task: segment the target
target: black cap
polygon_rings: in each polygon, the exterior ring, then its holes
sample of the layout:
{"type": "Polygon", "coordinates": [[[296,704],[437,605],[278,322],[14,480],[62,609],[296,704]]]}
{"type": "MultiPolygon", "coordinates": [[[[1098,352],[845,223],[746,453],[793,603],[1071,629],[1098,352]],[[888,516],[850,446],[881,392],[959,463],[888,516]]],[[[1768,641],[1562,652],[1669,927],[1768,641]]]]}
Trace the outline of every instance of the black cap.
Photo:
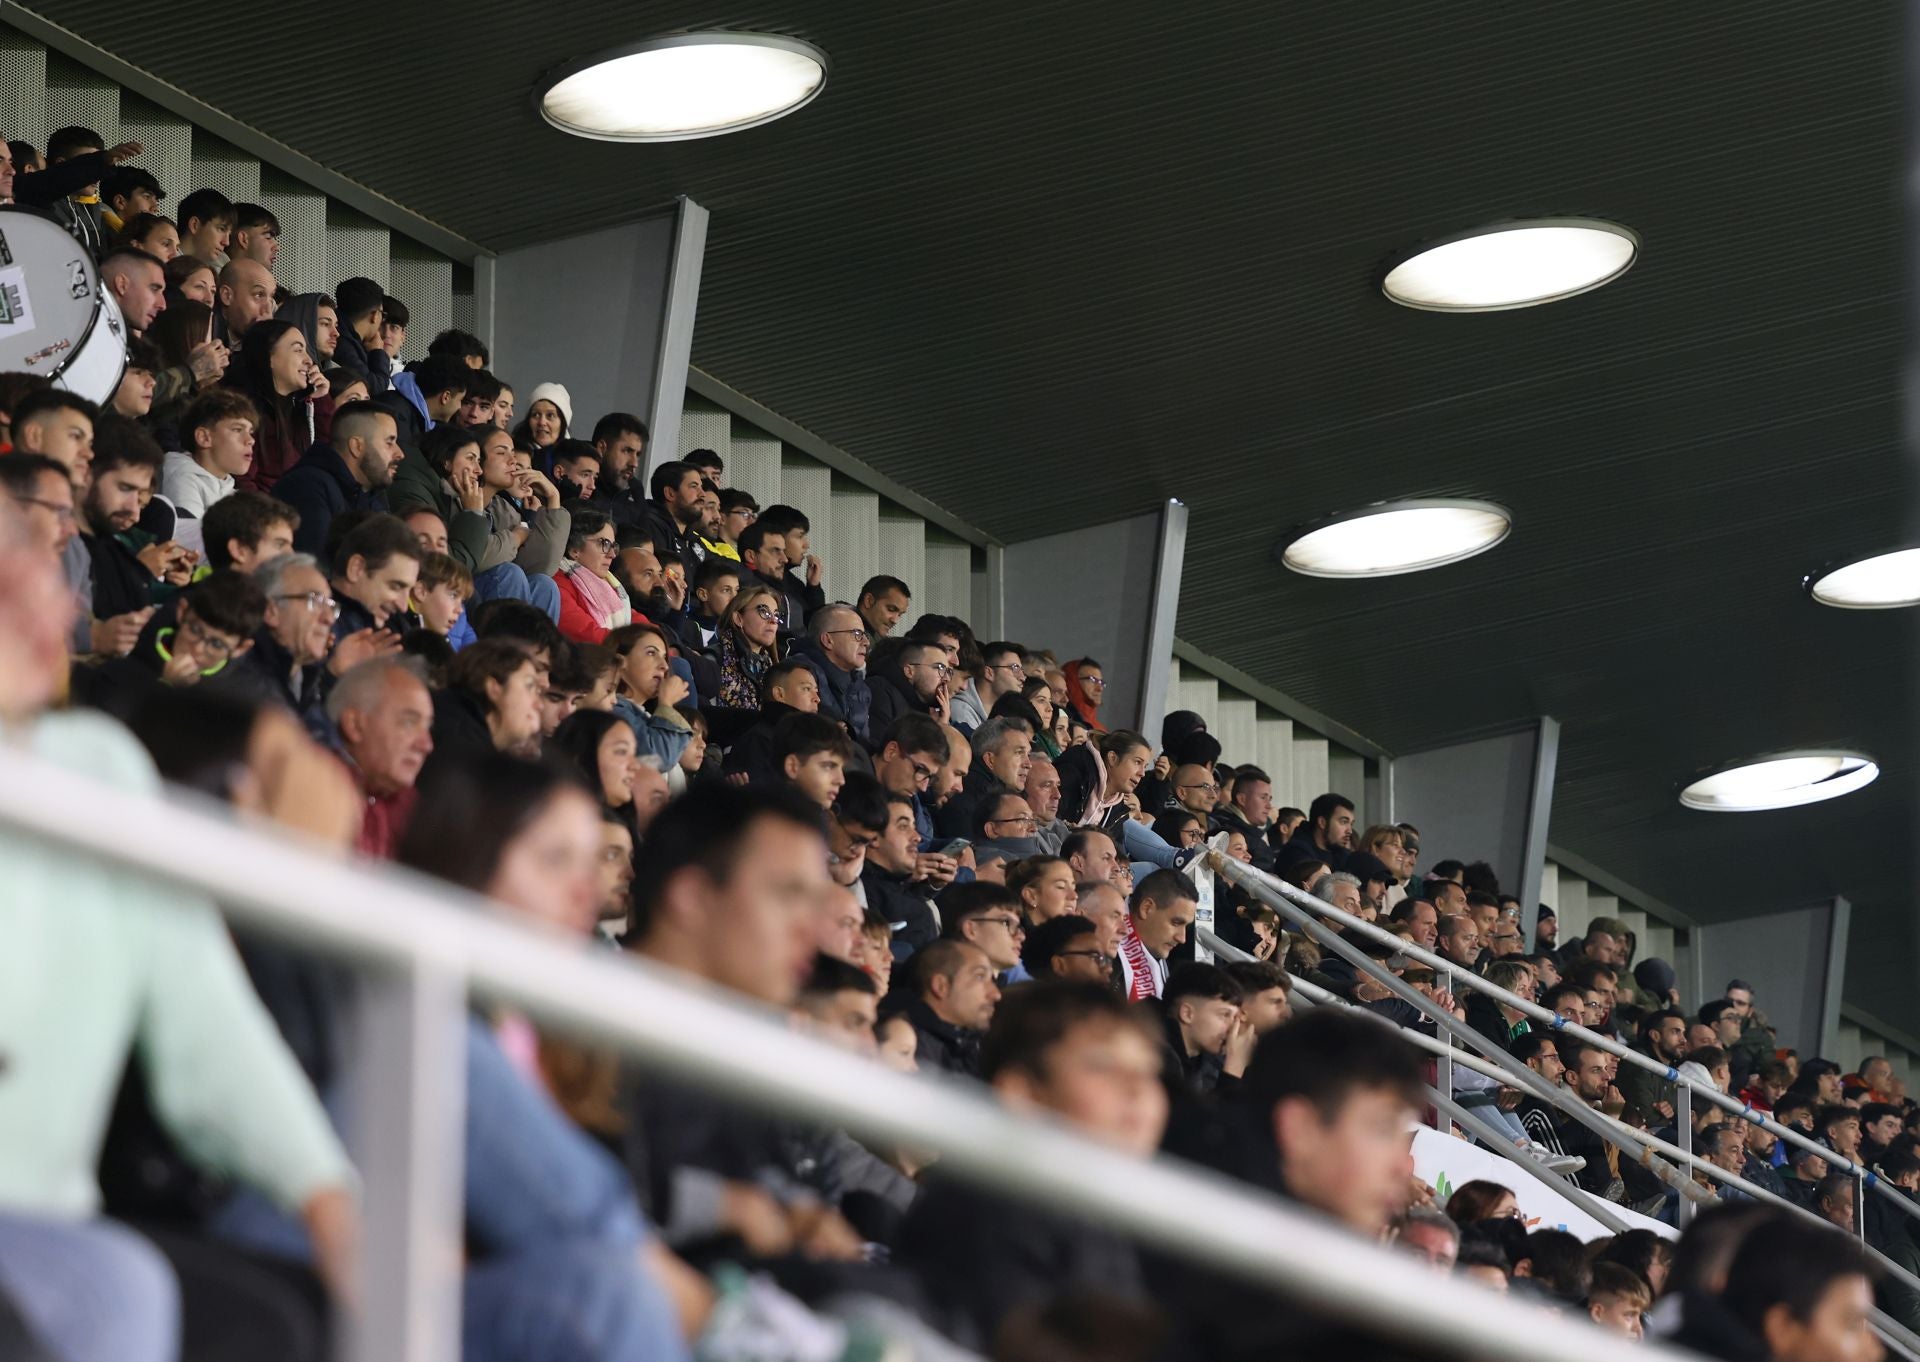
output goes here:
{"type": "Polygon", "coordinates": [[[1355,876],[1364,884],[1370,881],[1379,881],[1390,885],[1397,882],[1397,878],[1379,858],[1369,853],[1360,852],[1349,856],[1342,869],[1355,876]]]}

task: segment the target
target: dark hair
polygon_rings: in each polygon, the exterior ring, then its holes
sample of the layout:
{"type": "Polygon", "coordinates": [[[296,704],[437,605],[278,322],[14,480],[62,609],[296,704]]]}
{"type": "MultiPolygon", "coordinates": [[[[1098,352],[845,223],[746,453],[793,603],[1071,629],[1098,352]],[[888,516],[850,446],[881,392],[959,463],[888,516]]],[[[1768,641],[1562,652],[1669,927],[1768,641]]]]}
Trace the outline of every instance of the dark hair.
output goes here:
{"type": "Polygon", "coordinates": [[[833,813],[841,824],[877,833],[884,831],[889,820],[887,791],[876,778],[862,771],[848,771],[833,805],[833,813]]]}
{"type": "Polygon", "coordinates": [[[786,787],[742,787],[727,782],[695,783],[684,795],[666,805],[654,819],[636,858],[634,888],[631,903],[631,937],[645,938],[665,894],[683,870],[696,869],[717,883],[730,879],[737,857],[755,822],[770,818],[820,836],[819,810],[786,787]]]}
{"type": "Polygon", "coordinates": [[[625,719],[609,711],[581,709],[568,716],[546,742],[543,752],[575,769],[598,800],[605,804],[606,792],[600,775],[599,750],[608,732],[621,728],[631,729],[625,719]]]}
{"type": "Polygon", "coordinates": [[[350,325],[383,308],[385,294],[381,286],[370,278],[354,277],[340,282],[333,292],[338,316],[343,325],[350,325]]]}
{"type": "Polygon", "coordinates": [[[563,638],[551,617],[542,609],[527,602],[503,598],[482,603],[469,612],[469,619],[478,639],[497,638],[516,639],[551,654],[563,638]]]}
{"type": "Polygon", "coordinates": [[[786,758],[793,755],[803,763],[811,757],[823,753],[841,756],[843,762],[853,759],[853,747],[839,723],[818,713],[795,712],[784,716],[774,725],[770,754],[776,768],[783,771],[786,758]]]}
{"type": "Polygon", "coordinates": [[[693,588],[705,588],[710,589],[720,580],[729,576],[739,578],[744,570],[739,561],[711,554],[700,566],[692,584],[693,588]]]}
{"type": "Polygon", "coordinates": [[[351,558],[360,557],[367,571],[376,570],[397,555],[419,562],[423,555],[417,537],[395,516],[385,513],[374,513],[357,525],[343,538],[333,556],[332,567],[334,575],[345,576],[351,558]]]}
{"type": "Polygon", "coordinates": [[[1472,892],[1478,892],[1492,897],[1498,903],[1500,892],[1498,876],[1489,863],[1485,861],[1475,861],[1463,867],[1462,872],[1463,884],[1472,892]]]}
{"type": "Polygon", "coordinates": [[[138,370],[156,376],[165,367],[157,346],[143,336],[129,336],[126,346],[126,368],[130,371],[138,370]]]}
{"type": "Polygon", "coordinates": [[[1018,1070],[1045,1079],[1048,1053],[1072,1031],[1089,1023],[1104,1023],[1114,1027],[1133,1027],[1146,1034],[1146,1023],[1112,990],[1098,984],[1043,980],[1009,992],[997,1006],[979,1053],[979,1075],[988,1082],[1004,1070],[1018,1070]]]}
{"type": "Polygon", "coordinates": [[[120,467],[149,468],[157,481],[164,459],[164,453],[152,435],[137,422],[109,411],[95,417],[92,471],[96,482],[104,472],[120,467]]]}
{"type": "Polygon", "coordinates": [[[863,969],[823,953],[817,953],[808,977],[801,987],[800,994],[818,996],[850,991],[873,995],[877,993],[877,986],[873,978],[863,969]]]}
{"type": "Polygon", "coordinates": [[[1591,1270],[1584,1243],[1575,1236],[1563,1230],[1542,1228],[1529,1234],[1524,1254],[1515,1262],[1532,1262],[1531,1276],[1536,1282],[1563,1301],[1577,1305],[1585,1301],[1591,1278],[1591,1270]]]}
{"type": "Polygon", "coordinates": [[[863,584],[855,598],[856,602],[871,597],[876,599],[891,591],[898,591],[910,601],[912,597],[911,590],[903,580],[895,576],[880,574],[872,577],[863,584]]]}
{"type": "Polygon", "coordinates": [[[1879,1273],[1856,1240],[1832,1228],[1812,1225],[1778,1212],[1771,1212],[1750,1230],[1731,1257],[1720,1302],[1739,1322],[1764,1339],[1764,1317],[1774,1305],[1784,1306],[1793,1320],[1806,1321],[1837,1279],[1858,1276],[1874,1283],[1879,1273]]]}
{"type": "Polygon", "coordinates": [[[467,400],[491,403],[497,399],[502,391],[502,385],[499,379],[486,369],[474,369],[468,366],[465,396],[467,400]]]}
{"type": "Polygon", "coordinates": [[[1145,737],[1137,732],[1125,729],[1115,729],[1101,736],[1098,743],[1099,749],[1103,757],[1123,756],[1136,748],[1143,748],[1151,752],[1151,745],[1145,737]]]}
{"type": "Polygon", "coordinates": [[[11,415],[28,397],[51,389],[50,381],[43,376],[14,371],[0,372],[0,413],[6,413],[9,420],[13,419],[11,415]]]}
{"type": "Polygon", "coordinates": [[[46,158],[49,164],[91,151],[100,151],[108,145],[99,133],[83,126],[71,125],[56,129],[49,134],[46,146],[46,158]]]}
{"type": "Polygon", "coordinates": [[[209,565],[216,569],[231,567],[233,559],[228,545],[235,540],[248,546],[256,545],[269,527],[278,522],[286,522],[293,530],[298,528],[300,517],[296,509],[263,493],[242,489],[232,493],[209,506],[202,519],[203,548],[209,565]]]}
{"type": "Polygon", "coordinates": [[[194,448],[193,434],[200,429],[215,425],[222,421],[236,418],[248,420],[257,428],[260,422],[260,413],[255,403],[244,394],[233,389],[216,386],[198,396],[188,408],[178,429],[189,454],[194,448]]]}
{"type": "Polygon", "coordinates": [[[1091,920],[1077,913],[1059,915],[1040,924],[1027,933],[1021,952],[1021,961],[1027,972],[1036,982],[1053,978],[1053,960],[1059,955],[1075,946],[1082,938],[1093,936],[1097,930],[1091,920]]]}
{"type": "Polygon", "coordinates": [[[1163,1002],[1170,1016],[1175,1003],[1185,998],[1226,1001],[1237,1006],[1244,1001],[1244,990],[1223,967],[1208,963],[1188,962],[1173,968],[1163,987],[1163,1002]]]}
{"type": "MultiPolygon", "coordinates": [[[[1511,1274],[1511,1264],[1508,1254],[1500,1245],[1489,1238],[1476,1236],[1463,1229],[1454,1266],[1456,1272],[1469,1268],[1480,1267],[1494,1268],[1505,1274],[1511,1274]]],[[[1475,1230],[1494,1222],[1479,1222],[1469,1228],[1475,1230]]]]}
{"type": "Polygon", "coordinates": [[[625,412],[615,411],[602,416],[593,427],[591,441],[596,444],[604,440],[610,442],[625,434],[636,435],[644,444],[650,437],[648,426],[638,416],[625,412]]]}
{"type": "Polygon", "coordinates": [[[490,362],[490,353],[487,346],[474,334],[455,328],[449,328],[438,333],[429,344],[426,352],[428,356],[449,355],[462,361],[463,366],[471,368],[464,362],[471,358],[478,358],[481,362],[482,372],[490,362]]]}
{"type": "Polygon", "coordinates": [[[669,460],[662,463],[654,469],[649,479],[649,495],[656,502],[664,500],[664,491],[669,488],[676,488],[689,472],[698,471],[678,460],[669,460]]]}
{"type": "Polygon", "coordinates": [[[264,704],[239,687],[156,685],[148,688],[134,710],[128,725],[149,753],[161,778],[228,803],[235,797],[238,774],[245,771],[251,736],[264,704]]]}
{"type": "Polygon", "coordinates": [[[207,225],[223,222],[232,223],[236,217],[234,203],[219,191],[211,188],[201,188],[191,192],[180,201],[177,208],[179,226],[183,234],[189,232],[188,223],[194,221],[207,225]]]}
{"type": "Polygon", "coordinates": [[[1646,1013],[1639,1021],[1636,1028],[1636,1034],[1643,1040],[1650,1035],[1664,1023],[1671,1020],[1679,1020],[1685,1022],[1684,1014],[1675,1009],[1667,1008],[1646,1013]]]}
{"type": "Polygon", "coordinates": [[[1313,1103],[1325,1120],[1332,1120],[1355,1090],[1384,1089],[1404,1098],[1409,1105],[1419,1105],[1424,1089],[1423,1057],[1403,1037],[1373,1020],[1328,1007],[1299,1014],[1262,1040],[1240,1086],[1258,1110],[1269,1110],[1285,1097],[1301,1097],[1313,1103]]]}
{"type": "Polygon", "coordinates": [[[1698,1021],[1709,1026],[1715,1026],[1722,1016],[1734,1010],[1735,1004],[1723,998],[1706,1003],[1698,1010],[1698,1021]]]}
{"type": "Polygon", "coordinates": [[[720,490],[719,499],[720,509],[724,515],[738,509],[745,509],[758,512],[759,504],[756,498],[750,493],[742,489],[728,488],[720,490]]]}
{"type": "Polygon", "coordinates": [[[450,391],[464,394],[468,391],[473,370],[459,357],[445,354],[429,354],[413,371],[418,389],[423,398],[436,396],[450,391]]]}
{"type": "Polygon", "coordinates": [[[239,572],[217,571],[203,578],[183,595],[183,600],[197,618],[207,625],[233,635],[243,641],[252,639],[262,626],[268,602],[262,590],[247,576],[239,572]]]}
{"type": "Polygon", "coordinates": [[[757,520],[742,530],[736,540],[736,544],[743,557],[749,553],[760,555],[764,553],[766,539],[784,540],[782,536],[762,520],[757,520]]]}
{"type": "Polygon", "coordinates": [[[1224,967],[1229,975],[1241,986],[1244,996],[1249,998],[1275,988],[1292,995],[1292,979],[1279,964],[1264,960],[1229,961],[1224,967]]]}
{"type": "Polygon", "coordinates": [[[1511,1189],[1501,1183],[1484,1179],[1475,1179],[1459,1185],[1446,1202],[1444,1213],[1458,1225],[1463,1226],[1492,1218],[1491,1212],[1502,1198],[1512,1194],[1511,1189]]]}
{"type": "Polygon", "coordinates": [[[1135,909],[1149,898],[1157,905],[1165,907],[1175,903],[1197,901],[1198,891],[1193,881],[1179,871],[1164,867],[1147,874],[1135,887],[1129,908],[1135,909]]]}
{"type": "MultiPolygon", "coordinates": [[[[584,790],[576,774],[556,764],[533,762],[488,750],[439,754],[426,768],[421,781],[421,797],[396,850],[396,862],[473,891],[484,892],[510,843],[558,796],[566,790],[584,790]]],[[[481,645],[477,644],[460,653],[455,670],[481,645]]]]}
{"type": "Polygon", "coordinates": [[[976,880],[951,884],[936,897],[935,901],[943,922],[942,935],[948,939],[965,940],[964,934],[960,929],[964,922],[1003,907],[1019,915],[1021,906],[1017,895],[1004,885],[976,880]]]}
{"type": "Polygon", "coordinates": [[[1612,1263],[1594,1261],[1590,1265],[1590,1277],[1586,1301],[1589,1305],[1597,1300],[1609,1298],[1623,1298],[1643,1311],[1651,1304],[1653,1295],[1651,1284],[1639,1273],[1630,1268],[1612,1263]]]}
{"type": "Polygon", "coordinates": [[[724,461],[717,451],[705,448],[690,450],[680,460],[698,469],[711,480],[724,469],[724,461]]]}
{"type": "Polygon", "coordinates": [[[70,482],[69,470],[56,460],[37,454],[14,453],[0,459],[0,489],[16,498],[30,498],[36,496],[38,483],[41,477],[51,474],[63,482],[70,482]]]}
{"type": "Polygon", "coordinates": [[[1890,1116],[1899,1117],[1903,1114],[1901,1108],[1887,1103],[1872,1102],[1864,1104],[1858,1109],[1858,1114],[1863,1126],[1890,1116]]]}
{"type": "Polygon", "coordinates": [[[1595,1265],[1612,1264],[1635,1272],[1652,1289],[1652,1269],[1654,1264],[1664,1261],[1671,1264],[1674,1253],[1673,1246],[1656,1232],[1646,1229],[1631,1229],[1617,1234],[1603,1244],[1593,1258],[1595,1265]]]}
{"type": "Polygon", "coordinates": [[[448,674],[448,688],[465,692],[479,704],[483,712],[492,712],[495,705],[485,690],[489,682],[502,685],[522,667],[533,665],[532,654],[519,640],[501,638],[481,639],[459,651],[448,674]]]}
{"type": "Polygon", "coordinates": [[[470,444],[479,444],[483,432],[471,428],[443,422],[427,432],[420,442],[420,453],[441,477],[446,477],[453,461],[461,449],[470,444]]]}
{"type": "MultiPolygon", "coordinates": [[[[1320,869],[1328,868],[1328,863],[1324,860],[1314,857],[1302,857],[1288,862],[1281,877],[1298,888],[1304,888],[1309,879],[1320,869]]],[[[1404,902],[1425,901],[1424,899],[1411,899],[1404,902]]]]}
{"type": "Polygon", "coordinates": [[[1315,798],[1312,802],[1307,814],[1309,821],[1316,824],[1323,818],[1329,819],[1340,809],[1354,812],[1355,806],[1351,800],[1344,795],[1329,792],[1315,798]]]}
{"type": "Polygon", "coordinates": [[[567,553],[577,552],[609,526],[610,520],[608,516],[584,503],[577,503],[569,507],[571,521],[566,546],[567,553]]]}
{"type": "Polygon", "coordinates": [[[785,686],[794,676],[803,673],[812,675],[811,670],[804,661],[792,657],[773,664],[761,680],[760,691],[762,702],[767,702],[775,685],[785,686]]]}
{"type": "Polygon", "coordinates": [[[235,230],[246,230],[263,226],[277,236],[281,230],[278,219],[270,210],[259,204],[241,202],[234,204],[235,230]]]}
{"type": "Polygon", "coordinates": [[[776,504],[765,508],[759,513],[758,522],[769,531],[783,536],[796,530],[810,532],[811,528],[809,518],[796,508],[785,504],[776,504]]]}
{"type": "Polygon", "coordinates": [[[950,742],[940,724],[926,715],[905,712],[887,728],[881,746],[882,753],[888,745],[896,745],[903,754],[938,754],[943,763],[952,755],[950,742]]]}

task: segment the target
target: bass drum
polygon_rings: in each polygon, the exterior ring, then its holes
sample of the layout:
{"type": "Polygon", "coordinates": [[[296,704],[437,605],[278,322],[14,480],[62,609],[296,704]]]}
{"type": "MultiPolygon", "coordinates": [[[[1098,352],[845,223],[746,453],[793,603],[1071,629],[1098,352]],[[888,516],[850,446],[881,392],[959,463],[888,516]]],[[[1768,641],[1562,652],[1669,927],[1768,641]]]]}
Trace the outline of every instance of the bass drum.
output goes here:
{"type": "Polygon", "coordinates": [[[125,370],[127,329],[118,305],[102,286],[94,261],[84,246],[52,219],[28,207],[0,205],[0,371],[22,372],[46,377],[59,387],[104,405],[113,397],[125,370]]]}

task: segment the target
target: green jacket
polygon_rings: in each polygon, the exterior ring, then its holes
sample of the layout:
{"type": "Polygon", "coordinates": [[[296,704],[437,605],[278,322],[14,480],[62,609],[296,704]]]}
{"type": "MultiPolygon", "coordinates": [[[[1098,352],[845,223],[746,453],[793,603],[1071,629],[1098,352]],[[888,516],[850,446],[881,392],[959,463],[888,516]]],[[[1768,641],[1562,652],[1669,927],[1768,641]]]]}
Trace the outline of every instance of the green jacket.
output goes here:
{"type": "Polygon", "coordinates": [[[459,504],[450,485],[421,454],[407,452],[396,470],[393,482],[387,493],[388,506],[394,514],[403,517],[410,511],[423,508],[435,511],[447,526],[450,555],[473,573],[481,572],[490,537],[490,525],[484,513],[466,511],[459,504]]]}

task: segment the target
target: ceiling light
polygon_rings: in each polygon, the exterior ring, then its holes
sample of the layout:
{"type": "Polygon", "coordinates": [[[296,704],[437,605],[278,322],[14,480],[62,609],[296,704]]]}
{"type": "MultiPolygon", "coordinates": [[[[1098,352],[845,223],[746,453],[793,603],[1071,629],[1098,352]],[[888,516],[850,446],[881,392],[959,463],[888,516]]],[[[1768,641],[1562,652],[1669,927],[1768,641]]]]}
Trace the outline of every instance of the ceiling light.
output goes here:
{"type": "Polygon", "coordinates": [[[683,140],[724,134],[770,122],[802,107],[821,91],[827,72],[826,54],[806,42],[776,35],[711,32],[658,37],[591,57],[550,72],[538,88],[539,111],[548,122],[566,132],[598,140],[644,142],[683,140]]]}
{"type": "Polygon", "coordinates": [[[1561,300],[1601,286],[1623,275],[1637,257],[1639,238],[1624,226],[1592,219],[1551,218],[1510,222],[1471,230],[1422,245],[1390,267],[1381,286],[1389,299],[1415,309],[1450,312],[1492,311],[1526,307],[1561,300]]]}
{"type": "Polygon", "coordinates": [[[1863,788],[1877,778],[1880,768],[1869,758],[1853,752],[1793,752],[1763,758],[1733,766],[1692,782],[1681,791],[1680,800],[1686,807],[1708,811],[1745,812],[1795,807],[1839,797],[1863,788]]]}
{"type": "Polygon", "coordinates": [[[1430,569],[1474,556],[1499,544],[1511,530],[1511,516],[1505,509],[1485,501],[1424,499],[1381,503],[1328,518],[1303,528],[1280,546],[1279,557],[1284,566],[1303,575],[1336,578],[1387,576],[1430,569]]]}
{"type": "Polygon", "coordinates": [[[1878,609],[1902,607],[1920,604],[1920,547],[1875,555],[1816,573],[1806,578],[1804,584],[1814,600],[1822,604],[1847,609],[1878,609]]]}

